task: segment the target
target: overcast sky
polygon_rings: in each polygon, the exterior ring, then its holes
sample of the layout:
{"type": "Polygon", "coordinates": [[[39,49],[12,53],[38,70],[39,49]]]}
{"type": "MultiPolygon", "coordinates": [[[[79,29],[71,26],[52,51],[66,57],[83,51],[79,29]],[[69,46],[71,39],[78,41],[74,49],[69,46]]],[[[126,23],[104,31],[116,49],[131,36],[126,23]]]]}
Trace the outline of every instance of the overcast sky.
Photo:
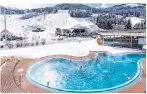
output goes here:
{"type": "Polygon", "coordinates": [[[39,8],[43,7],[41,8],[46,7],[51,7],[57,4],[2,4],[3,6],[15,8],[24,9],[28,9],[39,8]]]}
{"type": "MultiPolygon", "coordinates": [[[[98,8],[101,7],[109,7],[108,3],[109,4],[111,4],[118,3],[116,4],[120,3],[118,4],[125,3],[146,3],[146,0],[0,0],[0,5],[11,7],[24,9],[28,9],[29,7],[29,9],[34,8],[46,7],[53,6],[58,3],[92,3],[94,4],[99,3],[100,7],[99,5],[98,8]]],[[[98,5],[94,6],[97,7],[97,6],[98,5]]]]}
{"type": "MultiPolygon", "coordinates": [[[[25,9],[29,9],[38,8],[51,7],[56,5],[58,3],[54,4],[2,4],[3,6],[8,7],[14,8],[25,9]]],[[[114,5],[116,4],[112,4],[98,3],[86,3],[86,5],[88,5],[92,7],[101,8],[109,7],[114,5]]]]}

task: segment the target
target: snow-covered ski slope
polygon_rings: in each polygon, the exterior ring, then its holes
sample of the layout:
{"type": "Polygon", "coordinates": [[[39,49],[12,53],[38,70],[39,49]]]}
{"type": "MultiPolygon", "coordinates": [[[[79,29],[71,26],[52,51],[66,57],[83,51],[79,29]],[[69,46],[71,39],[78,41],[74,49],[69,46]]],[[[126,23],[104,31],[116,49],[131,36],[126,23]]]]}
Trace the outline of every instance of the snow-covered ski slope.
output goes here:
{"type": "MultiPolygon", "coordinates": [[[[86,26],[92,29],[93,32],[93,28],[96,32],[99,28],[95,24],[90,21],[90,18],[74,18],[69,16],[71,15],[69,15],[67,10],[59,10],[56,14],[52,14],[42,15],[44,14],[37,16],[27,19],[19,19],[24,15],[7,15],[7,30],[8,30],[13,33],[15,34],[26,33],[30,33],[34,28],[39,27],[45,30],[45,32],[53,34],[54,33],[56,28],[69,28],[75,25],[79,24],[85,26],[86,26]]],[[[4,30],[4,19],[3,15],[0,15],[0,22],[1,24],[0,31],[4,30]]]]}

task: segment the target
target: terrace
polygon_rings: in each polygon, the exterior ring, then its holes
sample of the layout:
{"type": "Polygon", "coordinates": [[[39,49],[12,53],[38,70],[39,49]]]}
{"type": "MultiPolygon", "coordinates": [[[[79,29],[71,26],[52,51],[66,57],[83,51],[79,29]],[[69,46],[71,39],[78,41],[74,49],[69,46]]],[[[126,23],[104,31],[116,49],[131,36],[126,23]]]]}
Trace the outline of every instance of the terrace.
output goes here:
{"type": "MultiPolygon", "coordinates": [[[[2,75],[1,82],[2,86],[1,87],[1,92],[6,93],[38,93],[47,93],[51,92],[47,90],[39,87],[35,85],[34,85],[27,80],[25,75],[26,75],[27,70],[29,67],[30,66],[36,62],[47,58],[60,57],[68,58],[77,60],[82,58],[83,59],[90,58],[94,56],[97,51],[92,51],[94,52],[88,52],[90,53],[86,56],[79,57],[64,55],[60,55],[48,56],[36,59],[22,58],[13,57],[11,58],[1,58],[2,63],[5,64],[2,68],[2,64],[1,66],[2,70],[1,71],[1,77],[2,75]]],[[[143,69],[144,69],[142,77],[136,83],[125,89],[120,91],[116,91],[119,93],[142,93],[146,92],[146,83],[145,85],[146,79],[146,64],[145,59],[142,64],[143,64],[143,69]]]]}

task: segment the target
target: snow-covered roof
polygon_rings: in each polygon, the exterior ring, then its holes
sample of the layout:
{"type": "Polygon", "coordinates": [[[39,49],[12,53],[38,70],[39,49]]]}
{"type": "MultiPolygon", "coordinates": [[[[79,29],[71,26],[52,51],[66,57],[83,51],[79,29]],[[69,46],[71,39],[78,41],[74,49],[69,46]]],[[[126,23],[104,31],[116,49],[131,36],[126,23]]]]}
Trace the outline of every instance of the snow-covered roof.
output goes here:
{"type": "Polygon", "coordinates": [[[78,24],[70,28],[75,29],[87,29],[87,26],[83,26],[83,25],[78,24]]]}
{"type": "Polygon", "coordinates": [[[64,26],[60,27],[60,29],[69,29],[73,27],[71,26],[64,26]]]}
{"type": "Polygon", "coordinates": [[[34,30],[31,31],[34,32],[43,32],[45,31],[40,28],[38,28],[34,30]]]}
{"type": "Polygon", "coordinates": [[[4,31],[0,32],[0,36],[7,35],[11,36],[10,35],[12,36],[13,34],[7,30],[2,30],[4,31]]]}

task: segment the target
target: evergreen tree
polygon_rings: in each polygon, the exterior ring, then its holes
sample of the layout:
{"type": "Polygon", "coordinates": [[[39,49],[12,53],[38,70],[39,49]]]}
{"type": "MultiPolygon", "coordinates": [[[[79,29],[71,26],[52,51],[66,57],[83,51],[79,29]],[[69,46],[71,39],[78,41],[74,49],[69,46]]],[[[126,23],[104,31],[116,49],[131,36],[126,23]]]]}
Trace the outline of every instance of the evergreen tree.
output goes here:
{"type": "Polygon", "coordinates": [[[132,26],[130,18],[127,22],[126,26],[125,24],[125,29],[132,29],[132,26]]]}
{"type": "Polygon", "coordinates": [[[137,12],[135,16],[138,17],[140,16],[140,12],[137,12]]]}
{"type": "Polygon", "coordinates": [[[107,24],[107,29],[112,29],[113,28],[112,23],[108,21],[107,24]]]}
{"type": "Polygon", "coordinates": [[[145,23],[141,22],[141,29],[144,29],[144,24],[145,23]]]}

